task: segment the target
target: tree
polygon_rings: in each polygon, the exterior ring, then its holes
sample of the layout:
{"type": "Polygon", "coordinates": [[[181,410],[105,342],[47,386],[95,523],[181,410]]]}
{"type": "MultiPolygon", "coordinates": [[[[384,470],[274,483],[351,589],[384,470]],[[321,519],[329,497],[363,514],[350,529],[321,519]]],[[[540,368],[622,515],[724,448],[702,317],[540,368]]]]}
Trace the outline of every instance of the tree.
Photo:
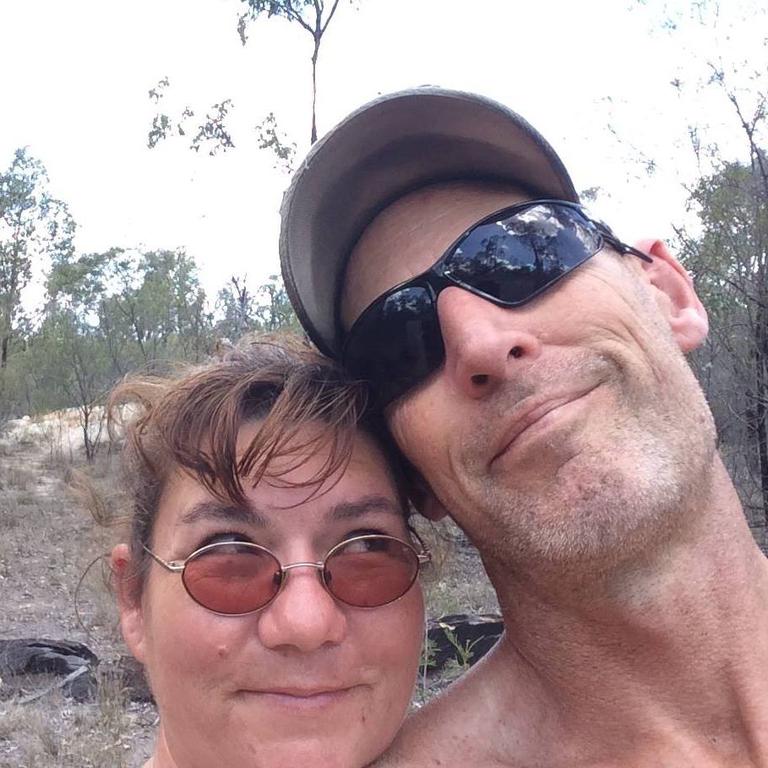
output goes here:
{"type": "Polygon", "coordinates": [[[732,445],[745,446],[731,458],[736,476],[746,477],[759,493],[756,501],[746,488],[744,504],[755,512],[761,510],[768,525],[768,177],[762,152],[757,149],[751,163],[727,162],[716,172],[700,179],[690,198],[698,207],[703,232],[692,237],[683,229],[679,230],[686,265],[694,274],[698,289],[710,311],[712,331],[710,342],[697,358],[700,377],[715,411],[722,436],[732,445]]]}
{"type": "Polygon", "coordinates": [[[312,91],[311,116],[310,143],[314,144],[317,139],[316,112],[317,100],[317,63],[323,37],[339,5],[339,0],[331,0],[328,10],[324,0],[240,0],[248,6],[248,10],[241,14],[238,21],[238,31],[243,46],[247,41],[247,27],[249,23],[264,15],[271,17],[281,17],[299,26],[312,37],[311,73],[312,91]]]}
{"type": "Polygon", "coordinates": [[[129,369],[163,359],[201,360],[210,344],[211,314],[207,311],[205,294],[199,283],[196,263],[182,249],[141,252],[114,250],[94,258],[93,271],[87,274],[92,284],[90,288],[79,287],[93,297],[98,297],[98,307],[91,301],[87,305],[87,311],[98,314],[98,323],[113,351],[128,348],[130,352],[129,369]]]}
{"type": "Polygon", "coordinates": [[[247,333],[255,330],[259,327],[256,315],[256,300],[247,285],[247,276],[240,276],[232,275],[225,286],[219,292],[216,308],[220,315],[220,319],[216,325],[217,336],[232,343],[247,333]]]}
{"type": "Polygon", "coordinates": [[[271,332],[287,330],[301,332],[301,328],[281,279],[279,275],[271,275],[266,283],[262,284],[257,290],[257,306],[256,313],[259,323],[258,331],[271,332]]]}
{"type": "MultiPolygon", "coordinates": [[[[707,396],[717,423],[721,453],[728,466],[752,525],[764,529],[763,546],[768,546],[768,168],[765,151],[768,146],[768,72],[763,64],[768,43],[764,31],[768,8],[751,0],[729,0],[728,5],[712,0],[665,2],[652,24],[665,35],[673,36],[681,57],[678,69],[670,72],[670,82],[686,114],[702,115],[695,121],[682,126],[681,134],[692,150],[693,174],[684,184],[692,217],[675,227],[684,264],[692,274],[710,316],[710,335],[703,348],[693,356],[692,363],[707,396]]],[[[657,164],[643,153],[635,151],[650,172],[657,164]]],[[[657,13],[645,0],[635,0],[634,7],[657,13]]]]}
{"type": "Polygon", "coordinates": [[[32,262],[42,265],[72,253],[75,225],[64,203],[52,197],[47,189],[48,181],[45,169],[40,162],[28,155],[26,149],[18,149],[9,167],[0,177],[0,369],[6,367],[14,335],[23,316],[22,293],[32,277],[32,262]]]}
{"type": "Polygon", "coordinates": [[[244,335],[251,332],[272,332],[284,330],[300,331],[300,327],[280,277],[272,274],[266,283],[259,286],[254,293],[248,288],[246,276],[232,276],[227,284],[219,293],[217,308],[220,318],[216,326],[217,336],[229,342],[234,342],[244,335]]]}
{"type": "Polygon", "coordinates": [[[68,407],[76,407],[83,438],[83,443],[87,461],[93,461],[102,435],[104,420],[102,405],[106,394],[116,380],[110,369],[106,348],[100,336],[98,327],[91,326],[72,308],[53,306],[49,310],[30,348],[30,358],[34,362],[35,398],[35,410],[42,412],[68,407]]]}
{"type": "MultiPolygon", "coordinates": [[[[237,29],[242,44],[246,45],[248,26],[260,18],[281,18],[305,31],[312,37],[311,72],[310,144],[317,140],[318,59],[323,38],[340,4],[340,0],[241,0],[248,8],[238,16],[237,29]]],[[[222,99],[207,111],[204,119],[193,128],[196,111],[188,105],[175,117],[165,112],[158,112],[154,117],[147,139],[148,148],[153,148],[172,135],[185,136],[195,131],[189,146],[197,152],[205,145],[210,156],[234,148],[235,143],[226,121],[234,105],[230,99],[222,99]]],[[[290,172],[297,145],[279,130],[274,112],[270,112],[256,127],[259,148],[272,150],[280,167],[290,172]]],[[[169,77],[165,76],[148,92],[150,100],[156,104],[163,100],[170,85],[169,77]]]]}

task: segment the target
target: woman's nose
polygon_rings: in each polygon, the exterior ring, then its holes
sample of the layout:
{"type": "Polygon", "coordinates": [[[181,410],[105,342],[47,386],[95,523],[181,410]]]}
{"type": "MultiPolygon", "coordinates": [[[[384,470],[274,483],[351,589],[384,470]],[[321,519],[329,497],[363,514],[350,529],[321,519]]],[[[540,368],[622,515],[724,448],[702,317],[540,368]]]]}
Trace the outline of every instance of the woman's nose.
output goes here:
{"type": "Polygon", "coordinates": [[[458,391],[474,399],[481,399],[495,392],[504,381],[517,377],[524,368],[541,353],[541,342],[528,327],[529,316],[524,309],[509,309],[498,306],[461,288],[451,286],[440,293],[438,305],[438,313],[445,350],[445,372],[458,391]]]}
{"type": "Polygon", "coordinates": [[[335,600],[322,583],[320,570],[309,565],[293,568],[285,572],[285,581],[279,594],[267,607],[260,612],[258,630],[262,644],[270,649],[291,648],[307,653],[318,649],[325,645],[339,644],[346,637],[347,621],[344,607],[335,600]]]}

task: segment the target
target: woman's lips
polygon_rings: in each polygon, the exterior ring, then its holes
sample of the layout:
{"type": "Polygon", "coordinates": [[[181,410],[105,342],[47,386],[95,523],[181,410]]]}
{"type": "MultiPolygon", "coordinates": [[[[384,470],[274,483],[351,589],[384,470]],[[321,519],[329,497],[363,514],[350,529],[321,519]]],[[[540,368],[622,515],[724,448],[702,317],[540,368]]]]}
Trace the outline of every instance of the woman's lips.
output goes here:
{"type": "Polygon", "coordinates": [[[257,697],[271,706],[293,709],[299,711],[312,711],[345,703],[364,687],[358,684],[346,687],[296,688],[283,688],[285,687],[241,691],[245,695],[257,697]]]}

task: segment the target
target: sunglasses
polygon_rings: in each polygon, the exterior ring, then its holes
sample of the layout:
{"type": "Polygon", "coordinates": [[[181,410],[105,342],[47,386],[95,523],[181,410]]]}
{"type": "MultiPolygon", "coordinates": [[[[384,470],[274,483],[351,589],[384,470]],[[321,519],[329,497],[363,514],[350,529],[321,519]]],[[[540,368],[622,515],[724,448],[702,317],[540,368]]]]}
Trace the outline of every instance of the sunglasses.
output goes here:
{"type": "Polygon", "coordinates": [[[351,327],[343,347],[343,364],[352,375],[372,384],[375,408],[382,408],[401,396],[441,367],[445,355],[437,310],[438,296],[444,288],[456,286],[502,307],[517,307],[535,298],[597,253],[607,244],[623,255],[632,254],[650,263],[649,256],[617,239],[608,226],[589,217],[580,205],[560,200],[535,200],[505,208],[490,215],[463,233],[431,268],[419,275],[394,287],[373,301],[351,327]]]}
{"type": "Polygon", "coordinates": [[[414,583],[421,567],[431,561],[431,554],[424,549],[418,551],[408,542],[386,535],[363,535],[347,539],[332,547],[322,560],[315,562],[299,562],[283,565],[269,549],[255,543],[234,541],[217,542],[199,548],[182,561],[166,561],[144,546],[145,551],[159,564],[168,570],[181,574],[183,584],[190,597],[201,606],[215,613],[234,616],[252,613],[268,606],[279,594],[291,570],[298,568],[315,568],[324,587],[333,598],[352,607],[373,608],[392,603],[406,594],[414,583]]]}

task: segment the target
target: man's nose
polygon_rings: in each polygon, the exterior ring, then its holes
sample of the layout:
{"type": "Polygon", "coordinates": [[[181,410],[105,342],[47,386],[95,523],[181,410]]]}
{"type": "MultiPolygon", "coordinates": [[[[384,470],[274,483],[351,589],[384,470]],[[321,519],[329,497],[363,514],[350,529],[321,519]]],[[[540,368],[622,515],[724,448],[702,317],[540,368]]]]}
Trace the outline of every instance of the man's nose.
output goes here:
{"type": "Polygon", "coordinates": [[[314,651],[325,645],[340,644],[346,636],[347,622],[345,610],[327,591],[321,581],[319,570],[313,567],[298,567],[285,573],[286,581],[277,597],[259,615],[259,635],[263,645],[271,649],[294,649],[306,653],[314,651]]]}
{"type": "Polygon", "coordinates": [[[541,354],[541,342],[531,331],[523,326],[525,311],[500,307],[461,288],[449,287],[442,291],[438,300],[438,314],[445,347],[445,372],[452,384],[462,393],[474,399],[481,399],[493,393],[506,380],[517,375],[525,365],[541,354]]]}

